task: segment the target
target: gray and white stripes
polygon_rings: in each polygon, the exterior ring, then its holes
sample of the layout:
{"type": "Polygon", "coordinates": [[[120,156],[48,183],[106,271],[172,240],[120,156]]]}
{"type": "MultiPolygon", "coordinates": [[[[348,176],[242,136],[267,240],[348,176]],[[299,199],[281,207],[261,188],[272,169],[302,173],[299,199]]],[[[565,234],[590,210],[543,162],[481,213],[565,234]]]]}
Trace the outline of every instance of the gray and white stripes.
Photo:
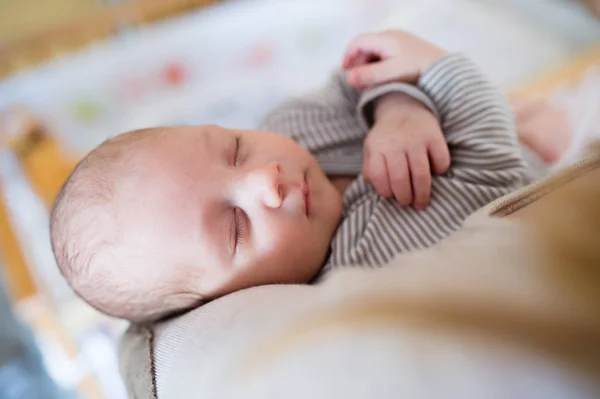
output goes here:
{"type": "Polygon", "coordinates": [[[526,169],[515,132],[513,119],[506,99],[484,76],[472,62],[457,53],[442,58],[422,75],[418,84],[419,92],[412,86],[394,83],[360,93],[349,86],[341,73],[336,74],[328,86],[305,97],[290,100],[270,113],[263,122],[262,128],[288,135],[310,150],[328,175],[351,175],[360,173],[362,162],[362,144],[367,132],[368,115],[377,96],[396,91],[401,91],[421,101],[425,98],[430,100],[425,105],[435,107],[451,153],[451,168],[446,174],[433,178],[431,204],[427,209],[418,211],[410,207],[400,207],[394,200],[380,197],[371,185],[365,182],[361,175],[347,188],[343,200],[343,218],[331,244],[331,254],[323,268],[322,274],[339,267],[356,265],[377,266],[384,264],[399,253],[431,246],[459,228],[467,216],[491,201],[525,184],[527,179],[526,169]]]}

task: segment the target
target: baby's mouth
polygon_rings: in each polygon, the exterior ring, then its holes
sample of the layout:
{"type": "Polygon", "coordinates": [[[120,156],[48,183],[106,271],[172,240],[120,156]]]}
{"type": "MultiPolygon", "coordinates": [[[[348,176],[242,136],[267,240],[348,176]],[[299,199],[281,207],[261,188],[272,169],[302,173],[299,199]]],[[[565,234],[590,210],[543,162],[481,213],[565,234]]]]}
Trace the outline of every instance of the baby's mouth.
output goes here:
{"type": "Polygon", "coordinates": [[[305,212],[306,216],[310,215],[311,206],[310,208],[310,187],[308,183],[307,175],[308,171],[307,170],[304,174],[304,180],[303,191],[305,208],[305,212]]]}

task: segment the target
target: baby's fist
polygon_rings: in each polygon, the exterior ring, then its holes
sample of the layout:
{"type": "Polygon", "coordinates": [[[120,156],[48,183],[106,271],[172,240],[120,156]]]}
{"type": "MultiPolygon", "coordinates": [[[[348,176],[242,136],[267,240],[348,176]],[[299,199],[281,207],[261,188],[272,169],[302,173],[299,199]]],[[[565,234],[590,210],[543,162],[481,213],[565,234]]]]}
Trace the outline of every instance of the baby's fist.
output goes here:
{"type": "Polygon", "coordinates": [[[375,188],[379,194],[385,197],[394,197],[402,205],[412,205],[417,209],[424,209],[429,204],[431,193],[431,174],[442,174],[450,167],[450,154],[438,120],[422,103],[402,93],[391,93],[381,98],[378,102],[375,114],[375,122],[364,143],[363,175],[375,188]]]}

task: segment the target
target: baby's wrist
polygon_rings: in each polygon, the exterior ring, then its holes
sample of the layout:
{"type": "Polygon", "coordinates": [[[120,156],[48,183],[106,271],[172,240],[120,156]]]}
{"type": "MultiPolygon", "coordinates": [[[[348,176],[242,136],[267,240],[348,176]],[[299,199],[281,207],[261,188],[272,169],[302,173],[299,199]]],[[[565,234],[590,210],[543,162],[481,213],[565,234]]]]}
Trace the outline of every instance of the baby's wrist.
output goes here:
{"type": "Polygon", "coordinates": [[[394,118],[401,116],[406,110],[410,110],[414,111],[416,109],[429,111],[427,107],[419,101],[407,94],[402,92],[393,92],[381,96],[376,102],[374,116],[375,121],[379,121],[383,119],[394,118]]]}

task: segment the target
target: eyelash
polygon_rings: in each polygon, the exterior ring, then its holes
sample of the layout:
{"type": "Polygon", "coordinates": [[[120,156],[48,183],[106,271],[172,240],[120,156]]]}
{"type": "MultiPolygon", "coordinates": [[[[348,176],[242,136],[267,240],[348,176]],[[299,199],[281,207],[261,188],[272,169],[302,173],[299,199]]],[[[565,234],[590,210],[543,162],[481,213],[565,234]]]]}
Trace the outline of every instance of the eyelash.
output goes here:
{"type": "Polygon", "coordinates": [[[234,217],[235,238],[234,243],[234,252],[237,252],[240,245],[244,237],[244,232],[242,226],[243,222],[241,217],[240,216],[241,209],[237,207],[233,209],[234,217]]]}
{"type": "Polygon", "coordinates": [[[237,166],[240,146],[241,140],[241,135],[240,137],[239,135],[235,137],[235,148],[233,160],[233,165],[234,167],[237,166]]]}

